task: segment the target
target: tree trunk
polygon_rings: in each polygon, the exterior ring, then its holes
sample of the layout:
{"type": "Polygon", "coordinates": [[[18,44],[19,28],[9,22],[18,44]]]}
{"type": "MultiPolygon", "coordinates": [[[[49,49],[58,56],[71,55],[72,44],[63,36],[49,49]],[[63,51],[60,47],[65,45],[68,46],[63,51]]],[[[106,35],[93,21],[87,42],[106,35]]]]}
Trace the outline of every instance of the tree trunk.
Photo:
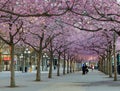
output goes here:
{"type": "Polygon", "coordinates": [[[10,68],[11,74],[11,76],[10,79],[11,77],[10,82],[10,87],[15,87],[16,86],[15,83],[15,77],[14,64],[14,44],[13,44],[11,45],[10,46],[10,50],[11,62],[10,68]]]}
{"type": "Polygon", "coordinates": [[[106,59],[107,63],[106,61],[106,69],[107,67],[106,72],[107,76],[109,73],[109,52],[107,50],[107,61],[106,59]]]}
{"type": "Polygon", "coordinates": [[[37,65],[37,70],[36,77],[36,81],[41,81],[41,67],[40,69],[41,61],[41,54],[43,52],[40,52],[39,54],[38,52],[38,56],[37,65]]]}
{"type": "Polygon", "coordinates": [[[101,71],[102,71],[102,58],[100,56],[99,61],[98,67],[99,65],[98,70],[101,71]]]}
{"type": "Polygon", "coordinates": [[[75,72],[75,62],[73,60],[72,65],[73,72],[75,72]]]}
{"type": "Polygon", "coordinates": [[[101,69],[104,74],[104,57],[102,57],[102,60],[101,69]]]}
{"type": "Polygon", "coordinates": [[[67,73],[69,73],[69,58],[67,61],[67,73]]]}
{"type": "Polygon", "coordinates": [[[60,54],[58,57],[58,61],[57,70],[57,76],[60,76],[60,54]]]}
{"type": "Polygon", "coordinates": [[[37,70],[36,77],[36,81],[41,81],[41,69],[40,65],[41,67],[41,62],[42,52],[43,48],[42,50],[43,37],[42,39],[41,37],[39,47],[39,51],[37,51],[38,56],[37,65],[37,70]]]}
{"type": "Polygon", "coordinates": [[[66,63],[65,59],[66,61],[65,52],[64,50],[64,55],[63,66],[63,75],[65,75],[65,73],[66,63]]]}
{"type": "Polygon", "coordinates": [[[1,53],[1,48],[0,50],[0,72],[2,72],[2,64],[1,53]]]}
{"type": "Polygon", "coordinates": [[[116,35],[114,31],[114,37],[113,48],[114,60],[114,81],[117,81],[117,63],[115,51],[116,47],[115,49],[115,45],[116,35]]]}
{"type": "Polygon", "coordinates": [[[48,76],[48,78],[52,78],[52,71],[53,59],[53,53],[49,54],[51,55],[50,58],[50,66],[48,76]]]}
{"type": "Polygon", "coordinates": [[[111,51],[109,51],[109,77],[112,77],[112,64],[111,55],[111,51]]]}
{"type": "Polygon", "coordinates": [[[106,64],[105,63],[105,58],[104,56],[103,63],[104,66],[103,73],[105,73],[106,64]]]}
{"type": "MultiPolygon", "coordinates": [[[[109,56],[108,56],[108,58],[107,58],[107,75],[109,75],[109,72],[110,72],[109,68],[111,68],[109,67],[110,65],[109,65],[110,63],[109,63],[109,56]]],[[[109,54],[108,54],[109,55],[109,54]]]]}
{"type": "Polygon", "coordinates": [[[72,73],[72,60],[70,60],[70,73],[72,73]]]}
{"type": "Polygon", "coordinates": [[[107,57],[106,55],[105,62],[105,73],[107,76],[107,57]]]}

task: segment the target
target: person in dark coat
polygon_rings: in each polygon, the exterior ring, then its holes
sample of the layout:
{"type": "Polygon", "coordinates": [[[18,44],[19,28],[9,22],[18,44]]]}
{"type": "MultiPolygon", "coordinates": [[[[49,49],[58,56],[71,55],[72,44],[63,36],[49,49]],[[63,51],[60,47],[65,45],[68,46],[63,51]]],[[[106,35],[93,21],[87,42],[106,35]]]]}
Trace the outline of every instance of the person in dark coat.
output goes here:
{"type": "Polygon", "coordinates": [[[85,63],[85,74],[87,74],[89,72],[88,67],[85,63]]]}
{"type": "Polygon", "coordinates": [[[86,67],[84,63],[82,67],[82,74],[85,75],[85,71],[86,67]]]}
{"type": "Polygon", "coordinates": [[[82,73],[84,76],[87,72],[88,74],[88,66],[85,64],[83,64],[82,69],[82,73]]]}

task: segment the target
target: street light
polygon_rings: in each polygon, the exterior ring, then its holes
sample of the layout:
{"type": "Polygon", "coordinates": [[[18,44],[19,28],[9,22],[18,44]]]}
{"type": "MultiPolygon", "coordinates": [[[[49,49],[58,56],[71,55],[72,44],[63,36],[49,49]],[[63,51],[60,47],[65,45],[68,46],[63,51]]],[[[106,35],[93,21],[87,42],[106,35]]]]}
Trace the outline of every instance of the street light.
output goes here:
{"type": "Polygon", "coordinates": [[[20,58],[20,71],[23,71],[23,63],[22,65],[23,61],[23,54],[21,54],[19,58],[20,58]]]}
{"type": "Polygon", "coordinates": [[[47,64],[47,59],[48,57],[46,53],[45,52],[43,56],[44,60],[42,61],[42,65],[45,71],[49,70],[47,68],[48,62],[47,64]]]}
{"type": "Polygon", "coordinates": [[[37,65],[36,67],[37,63],[37,56],[35,51],[31,53],[31,63],[32,61],[31,68],[34,70],[36,70],[37,65]]]}
{"type": "Polygon", "coordinates": [[[25,57],[24,64],[24,68],[25,72],[27,72],[30,61],[29,56],[30,52],[31,53],[27,47],[24,52],[25,57]]]}
{"type": "Polygon", "coordinates": [[[58,63],[58,59],[57,55],[54,55],[53,63],[54,69],[55,71],[58,63]]]}

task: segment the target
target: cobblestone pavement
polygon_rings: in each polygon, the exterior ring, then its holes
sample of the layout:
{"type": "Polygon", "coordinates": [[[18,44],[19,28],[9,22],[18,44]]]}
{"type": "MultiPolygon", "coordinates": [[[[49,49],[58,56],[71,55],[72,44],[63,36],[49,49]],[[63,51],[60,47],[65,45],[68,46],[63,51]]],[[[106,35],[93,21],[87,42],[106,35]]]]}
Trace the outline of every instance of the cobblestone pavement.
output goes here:
{"type": "Polygon", "coordinates": [[[16,75],[16,81],[17,87],[13,88],[10,88],[9,85],[9,72],[1,72],[0,75],[0,91],[109,91],[120,91],[120,81],[113,81],[113,78],[110,78],[102,73],[96,70],[92,71],[90,70],[88,74],[84,75],[83,76],[81,72],[69,73],[71,74],[62,75],[62,72],[61,75],[59,77],[55,75],[57,74],[54,71],[53,77],[50,79],[47,78],[47,71],[46,73],[42,73],[42,81],[40,82],[36,82],[35,80],[35,76],[36,76],[35,72],[29,73],[25,73],[17,72],[16,75]]]}

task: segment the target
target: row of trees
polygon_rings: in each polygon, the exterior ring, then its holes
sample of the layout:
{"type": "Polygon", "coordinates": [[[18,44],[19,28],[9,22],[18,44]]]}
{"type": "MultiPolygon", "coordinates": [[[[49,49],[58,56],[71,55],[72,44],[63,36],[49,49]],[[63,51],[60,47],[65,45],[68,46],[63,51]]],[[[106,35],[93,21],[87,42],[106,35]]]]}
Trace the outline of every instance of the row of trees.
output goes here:
{"type": "MultiPolygon", "coordinates": [[[[15,45],[17,46],[26,45],[30,46],[37,54],[38,58],[37,62],[37,66],[36,81],[41,81],[41,72],[40,66],[42,54],[44,51],[48,51],[50,55],[50,68],[48,77],[51,78],[52,78],[52,65],[53,55],[58,52],[59,56],[59,63],[58,63],[60,66],[60,57],[63,53],[64,51],[65,53],[68,48],[66,47],[70,45],[70,43],[69,42],[63,43],[61,42],[63,38],[63,33],[62,32],[57,30],[57,27],[54,23],[54,26],[50,25],[46,25],[45,18],[43,23],[43,21],[38,23],[37,21],[39,21],[40,20],[39,18],[34,21],[34,22],[28,19],[24,20],[21,18],[14,18],[16,19],[11,19],[9,20],[13,23],[11,24],[8,23],[10,22],[1,23],[1,26],[5,26],[3,28],[4,31],[1,31],[1,37],[2,41],[3,41],[10,46],[11,62],[11,68],[10,66],[11,74],[11,81],[10,86],[13,87],[15,86],[15,81],[14,64],[14,51],[15,45]],[[23,25],[26,24],[27,26],[23,25]],[[60,36],[59,37],[59,38],[56,37],[60,36]],[[35,23],[37,22],[37,24],[35,23]]],[[[60,73],[59,70],[57,74],[59,77],[60,73]]],[[[65,64],[64,66],[64,74],[65,72],[65,64]]],[[[65,61],[67,59],[64,59],[64,63],[65,61]]],[[[58,70],[60,69],[58,66],[58,70]]],[[[58,29],[60,29],[59,27],[58,29]]],[[[66,56],[65,54],[64,56],[66,56]]],[[[65,35],[65,32],[64,33],[65,35]]]]}
{"type": "MultiPolygon", "coordinates": [[[[109,61],[109,65],[111,65],[110,57],[114,54],[114,70],[115,74],[114,76],[114,80],[117,80],[116,63],[115,58],[115,44],[116,38],[115,34],[116,32],[118,38],[119,34],[120,36],[119,31],[119,10],[120,6],[118,1],[116,0],[109,0],[105,1],[101,0],[41,0],[29,0],[25,1],[15,0],[1,0],[0,3],[0,39],[10,46],[11,50],[11,81],[10,86],[14,87],[15,85],[14,62],[13,64],[14,56],[14,46],[17,45],[24,44],[24,43],[28,45],[36,51],[39,60],[37,62],[37,68],[36,81],[40,81],[41,80],[40,73],[40,67],[42,52],[45,51],[49,51],[50,55],[50,60],[53,60],[53,54],[58,54],[58,60],[63,53],[64,57],[64,64],[66,59],[66,54],[68,58],[75,58],[77,55],[77,59],[80,54],[83,54],[97,56],[101,59],[105,59],[107,57],[109,61]]],[[[52,63],[51,63],[48,77],[50,78],[52,77],[51,72],[52,74],[52,63]]],[[[59,67],[59,60],[58,62],[58,69],[59,67]]],[[[58,70],[58,76],[59,74],[59,68],[58,70]]],[[[110,75],[111,75],[111,71],[109,71],[110,75]]],[[[100,68],[102,68],[103,69],[101,65],[100,68]]],[[[63,71],[64,75],[65,71],[63,71]]]]}

